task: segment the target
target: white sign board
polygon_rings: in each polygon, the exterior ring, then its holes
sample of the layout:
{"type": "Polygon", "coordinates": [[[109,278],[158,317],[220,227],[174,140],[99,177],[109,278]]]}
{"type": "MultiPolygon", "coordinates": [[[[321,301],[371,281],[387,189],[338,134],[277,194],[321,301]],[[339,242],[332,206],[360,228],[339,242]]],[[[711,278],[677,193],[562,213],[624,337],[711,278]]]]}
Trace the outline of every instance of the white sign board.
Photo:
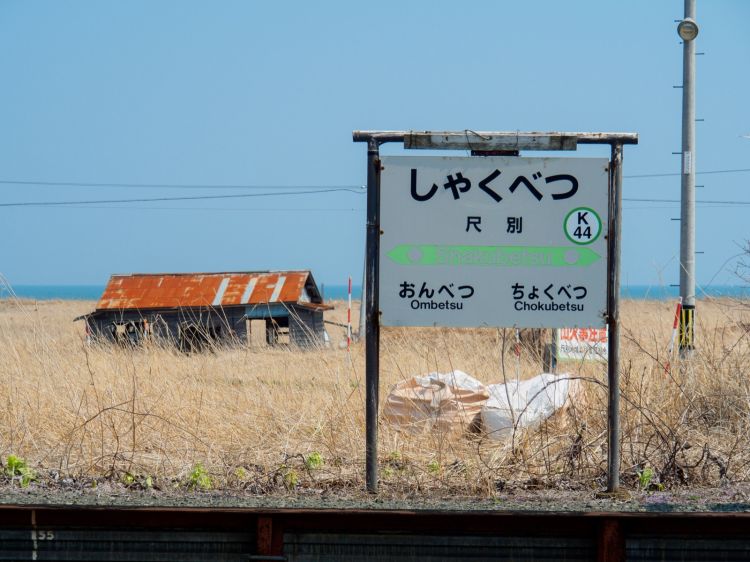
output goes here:
{"type": "Polygon", "coordinates": [[[559,330],[557,344],[557,356],[558,360],[572,360],[579,361],[583,360],[604,361],[608,361],[608,333],[606,328],[564,328],[559,330]]]}
{"type": "Polygon", "coordinates": [[[442,157],[382,156],[380,267],[379,294],[382,326],[426,326],[587,327],[604,326],[607,290],[608,160],[596,158],[442,157]]]}

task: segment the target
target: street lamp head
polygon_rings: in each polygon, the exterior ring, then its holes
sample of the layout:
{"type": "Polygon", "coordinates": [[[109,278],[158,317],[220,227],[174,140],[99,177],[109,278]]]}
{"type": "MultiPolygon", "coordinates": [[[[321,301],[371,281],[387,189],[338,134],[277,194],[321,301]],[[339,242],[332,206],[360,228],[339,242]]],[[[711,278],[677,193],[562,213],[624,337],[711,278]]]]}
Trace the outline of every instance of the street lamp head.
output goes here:
{"type": "Polygon", "coordinates": [[[677,30],[680,37],[685,41],[692,41],[697,37],[699,30],[697,23],[693,19],[688,17],[682,20],[678,25],[677,30]]]}

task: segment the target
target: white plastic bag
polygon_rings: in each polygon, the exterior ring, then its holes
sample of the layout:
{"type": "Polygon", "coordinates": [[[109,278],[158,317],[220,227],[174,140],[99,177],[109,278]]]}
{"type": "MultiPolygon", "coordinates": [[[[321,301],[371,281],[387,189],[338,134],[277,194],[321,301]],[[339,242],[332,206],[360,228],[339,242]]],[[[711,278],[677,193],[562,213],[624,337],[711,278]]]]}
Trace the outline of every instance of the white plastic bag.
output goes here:
{"type": "Polygon", "coordinates": [[[490,397],[481,409],[481,416],[483,428],[491,439],[500,441],[512,435],[515,423],[516,431],[536,425],[565,406],[569,399],[578,392],[579,380],[570,380],[570,374],[557,375],[545,373],[528,380],[488,386],[490,397]]]}

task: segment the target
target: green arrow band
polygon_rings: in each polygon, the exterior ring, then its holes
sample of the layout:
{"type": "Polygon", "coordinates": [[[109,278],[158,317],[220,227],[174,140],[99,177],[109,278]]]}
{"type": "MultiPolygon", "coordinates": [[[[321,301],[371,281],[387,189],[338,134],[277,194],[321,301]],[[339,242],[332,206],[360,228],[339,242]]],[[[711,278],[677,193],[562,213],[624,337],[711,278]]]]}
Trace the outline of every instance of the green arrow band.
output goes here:
{"type": "Polygon", "coordinates": [[[478,246],[456,245],[421,245],[399,244],[388,252],[387,256],[396,263],[403,265],[481,266],[500,267],[581,267],[590,265],[599,260],[601,256],[589,248],[546,246],[478,246]]]}

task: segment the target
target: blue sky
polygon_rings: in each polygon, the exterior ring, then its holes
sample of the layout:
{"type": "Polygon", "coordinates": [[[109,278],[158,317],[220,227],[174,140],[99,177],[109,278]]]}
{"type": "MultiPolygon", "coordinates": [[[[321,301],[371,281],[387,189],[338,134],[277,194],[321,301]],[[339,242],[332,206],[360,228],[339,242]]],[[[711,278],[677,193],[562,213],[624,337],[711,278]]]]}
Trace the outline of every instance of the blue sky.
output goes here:
{"type": "MultiPolygon", "coordinates": [[[[641,143],[624,151],[625,198],[679,199],[679,176],[628,179],[629,175],[679,173],[681,93],[682,51],[674,21],[682,16],[682,1],[577,1],[471,2],[414,1],[346,2],[36,1],[2,0],[0,14],[0,203],[97,200],[279,192],[285,186],[362,186],[365,182],[365,146],[350,141],[353,129],[636,131],[641,143]],[[265,189],[94,187],[22,184],[35,181],[110,184],[164,184],[269,186],[265,189]]],[[[362,276],[365,196],[347,191],[287,196],[54,207],[0,207],[0,271],[13,284],[103,284],[112,272],[205,271],[311,268],[324,284],[345,284],[347,275],[362,276]]],[[[698,37],[697,102],[697,172],[750,168],[749,74],[745,68],[750,57],[750,1],[697,0],[698,37]]],[[[679,216],[678,203],[625,202],[623,225],[623,284],[667,285],[678,281],[679,216]]],[[[731,259],[750,236],[748,205],[730,204],[697,206],[697,283],[736,283],[731,259]]],[[[750,202],[749,172],[698,175],[697,200],[750,202]]],[[[588,147],[580,156],[609,155],[605,147],[588,147]]],[[[401,153],[397,146],[385,146],[383,153],[401,153]]]]}

